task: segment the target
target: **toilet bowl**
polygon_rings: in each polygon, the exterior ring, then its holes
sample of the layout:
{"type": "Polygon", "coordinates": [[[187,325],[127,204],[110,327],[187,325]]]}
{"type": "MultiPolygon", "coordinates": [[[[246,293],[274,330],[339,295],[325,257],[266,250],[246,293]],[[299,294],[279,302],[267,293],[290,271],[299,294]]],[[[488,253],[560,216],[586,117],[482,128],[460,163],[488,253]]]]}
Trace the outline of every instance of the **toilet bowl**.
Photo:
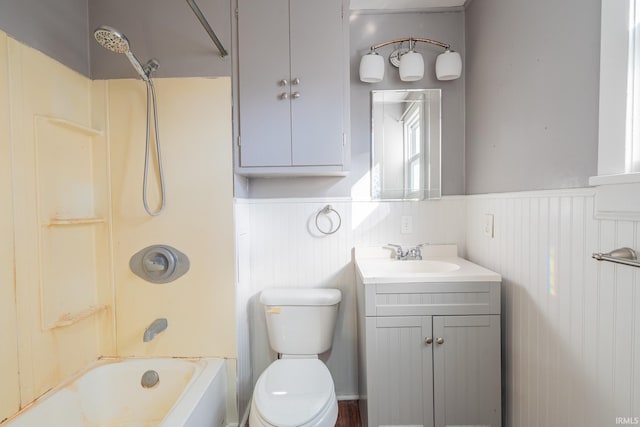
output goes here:
{"type": "Polygon", "coordinates": [[[331,346],[341,294],[338,289],[271,289],[261,292],[260,301],[264,307],[270,347],[280,355],[260,376],[255,386],[250,412],[249,427],[334,427],[338,414],[338,406],[332,377],[326,365],[319,359],[318,355],[329,350],[331,346]]]}
{"type": "Polygon", "coordinates": [[[338,407],[332,378],[326,366],[319,359],[281,359],[272,363],[262,374],[256,384],[250,415],[250,427],[331,427],[335,426],[338,414],[338,407]]]}

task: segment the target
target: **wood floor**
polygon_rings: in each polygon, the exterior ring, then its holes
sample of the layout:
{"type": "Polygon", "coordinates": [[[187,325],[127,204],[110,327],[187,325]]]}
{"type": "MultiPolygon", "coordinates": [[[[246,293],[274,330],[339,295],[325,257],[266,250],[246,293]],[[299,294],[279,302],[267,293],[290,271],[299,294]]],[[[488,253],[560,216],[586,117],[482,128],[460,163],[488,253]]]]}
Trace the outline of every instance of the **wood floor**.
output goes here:
{"type": "Polygon", "coordinates": [[[358,401],[355,400],[351,401],[338,401],[339,410],[338,419],[334,427],[361,427],[361,423],[358,405],[358,401]]]}

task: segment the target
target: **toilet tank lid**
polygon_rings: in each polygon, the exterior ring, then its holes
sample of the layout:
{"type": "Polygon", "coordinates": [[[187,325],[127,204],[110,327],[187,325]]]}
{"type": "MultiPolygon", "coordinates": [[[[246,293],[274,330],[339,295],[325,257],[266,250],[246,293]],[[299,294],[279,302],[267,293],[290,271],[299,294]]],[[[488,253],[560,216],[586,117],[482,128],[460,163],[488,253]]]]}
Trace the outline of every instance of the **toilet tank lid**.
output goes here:
{"type": "Polygon", "coordinates": [[[339,289],[295,288],[274,288],[261,291],[260,301],[263,305],[272,306],[326,306],[338,304],[341,300],[341,293],[339,289]]]}

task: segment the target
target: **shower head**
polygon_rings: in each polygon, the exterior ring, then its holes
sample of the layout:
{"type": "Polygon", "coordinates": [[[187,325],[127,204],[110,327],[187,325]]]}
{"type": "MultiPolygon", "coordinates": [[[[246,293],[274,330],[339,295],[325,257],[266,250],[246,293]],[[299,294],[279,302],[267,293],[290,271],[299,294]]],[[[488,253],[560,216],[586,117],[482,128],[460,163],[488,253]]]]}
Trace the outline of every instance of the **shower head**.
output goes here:
{"type": "Polygon", "coordinates": [[[125,35],[113,28],[108,26],[99,26],[94,32],[94,37],[99,44],[105,48],[116,53],[125,53],[130,51],[130,47],[129,42],[125,35]]]}
{"type": "Polygon", "coordinates": [[[107,26],[99,26],[94,32],[94,37],[101,46],[115,53],[124,53],[127,57],[134,68],[144,81],[149,81],[149,76],[133,53],[131,51],[129,42],[126,36],[114,28],[107,26]]]}

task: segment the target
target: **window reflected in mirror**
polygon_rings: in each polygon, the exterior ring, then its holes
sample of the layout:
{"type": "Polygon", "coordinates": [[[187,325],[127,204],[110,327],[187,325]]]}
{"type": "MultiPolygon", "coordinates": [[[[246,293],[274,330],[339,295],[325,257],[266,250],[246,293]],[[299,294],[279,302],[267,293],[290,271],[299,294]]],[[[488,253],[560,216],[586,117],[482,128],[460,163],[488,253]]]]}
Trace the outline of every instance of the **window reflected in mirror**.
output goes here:
{"type": "Polygon", "coordinates": [[[372,91],[372,124],[371,147],[372,158],[371,171],[371,199],[396,200],[416,200],[441,198],[441,148],[441,89],[412,89],[410,90],[384,90],[372,91]]]}

